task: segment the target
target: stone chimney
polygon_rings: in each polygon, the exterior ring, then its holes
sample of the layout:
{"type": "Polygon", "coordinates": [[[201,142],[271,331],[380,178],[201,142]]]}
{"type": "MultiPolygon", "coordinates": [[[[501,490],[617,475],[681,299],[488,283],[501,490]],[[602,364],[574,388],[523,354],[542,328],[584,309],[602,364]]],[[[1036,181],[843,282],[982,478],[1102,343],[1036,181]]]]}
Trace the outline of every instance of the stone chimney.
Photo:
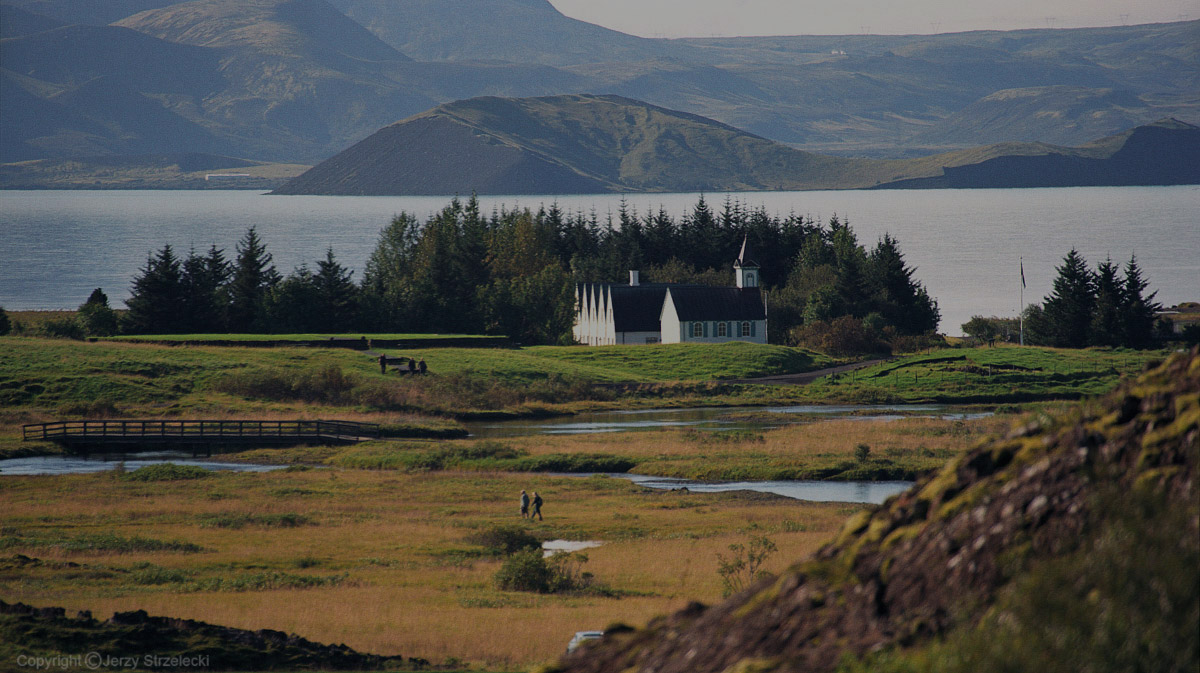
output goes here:
{"type": "Polygon", "coordinates": [[[629,273],[630,281],[629,279],[629,284],[631,287],[635,287],[639,286],[639,270],[630,270],[629,273]]]}

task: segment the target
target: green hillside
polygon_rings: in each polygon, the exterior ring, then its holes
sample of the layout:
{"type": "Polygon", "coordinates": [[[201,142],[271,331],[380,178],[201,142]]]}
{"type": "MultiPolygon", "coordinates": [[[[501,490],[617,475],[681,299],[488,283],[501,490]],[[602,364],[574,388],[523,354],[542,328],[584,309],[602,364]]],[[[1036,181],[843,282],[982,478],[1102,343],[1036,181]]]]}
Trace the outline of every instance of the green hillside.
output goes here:
{"type": "Polygon", "coordinates": [[[616,96],[566,95],[521,99],[486,97],[450,103],[386,127],[277,189],[276,194],[386,195],[474,193],[487,194],[726,191],[940,187],[979,187],[1150,184],[1189,184],[1200,180],[1195,158],[1200,155],[1200,129],[1171,119],[1080,148],[1067,148],[1038,143],[1007,143],[907,160],[850,159],[803,152],[706,118],[616,96]]]}

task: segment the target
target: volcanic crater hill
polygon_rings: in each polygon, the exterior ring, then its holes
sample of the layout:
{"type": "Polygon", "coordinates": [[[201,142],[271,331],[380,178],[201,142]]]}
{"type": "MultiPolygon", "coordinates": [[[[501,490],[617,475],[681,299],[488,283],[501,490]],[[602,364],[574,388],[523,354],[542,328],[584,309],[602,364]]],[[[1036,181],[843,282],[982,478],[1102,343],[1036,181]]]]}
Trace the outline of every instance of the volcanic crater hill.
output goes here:
{"type": "Polygon", "coordinates": [[[533,98],[480,97],[447,104],[387,126],[287,183],[275,194],[371,195],[534,194],[904,188],[1186,184],[1200,183],[1200,129],[1182,122],[1167,120],[1075,149],[1038,143],[1006,143],[913,159],[889,160],[835,157],[800,151],[707,118],[613,95],[562,95],[533,98]]]}
{"type": "Polygon", "coordinates": [[[703,117],[670,110],[618,96],[564,95],[535,98],[482,97],[448,104],[391,125],[306,172],[274,193],[283,194],[373,195],[478,193],[487,194],[589,193],[619,191],[665,191],[836,188],[848,173],[880,162],[822,156],[799,151],[703,117]]]}
{"type": "Polygon", "coordinates": [[[878,508],[852,516],[836,539],[809,558],[714,607],[694,603],[639,630],[616,626],[601,640],[544,669],[561,673],[687,673],[721,672],[1033,670],[1042,671],[1195,671],[1200,660],[1200,576],[1200,501],[1197,497],[1196,468],[1200,453],[1200,350],[1175,356],[1102,400],[1084,404],[1054,418],[1043,414],[1001,438],[983,443],[878,508]]]}

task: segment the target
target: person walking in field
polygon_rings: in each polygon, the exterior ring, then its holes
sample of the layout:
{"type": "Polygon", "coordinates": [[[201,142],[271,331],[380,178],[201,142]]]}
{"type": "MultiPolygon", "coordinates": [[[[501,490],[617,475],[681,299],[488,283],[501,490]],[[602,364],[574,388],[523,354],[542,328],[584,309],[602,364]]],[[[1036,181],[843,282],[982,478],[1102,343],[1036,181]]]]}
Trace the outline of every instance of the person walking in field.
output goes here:
{"type": "Polygon", "coordinates": [[[378,360],[380,366],[381,374],[387,374],[387,355],[379,355],[378,360]]]}
{"type": "Polygon", "coordinates": [[[423,375],[427,373],[427,367],[426,363],[422,357],[418,364],[419,373],[423,375]]]}
{"type": "Polygon", "coordinates": [[[543,520],[541,509],[543,501],[540,495],[535,491],[533,495],[532,508],[533,508],[529,518],[532,519],[535,515],[539,521],[543,520]]]}
{"type": "Polygon", "coordinates": [[[522,490],[520,500],[520,510],[522,518],[530,518],[529,510],[530,502],[529,496],[525,490],[522,490]]]}

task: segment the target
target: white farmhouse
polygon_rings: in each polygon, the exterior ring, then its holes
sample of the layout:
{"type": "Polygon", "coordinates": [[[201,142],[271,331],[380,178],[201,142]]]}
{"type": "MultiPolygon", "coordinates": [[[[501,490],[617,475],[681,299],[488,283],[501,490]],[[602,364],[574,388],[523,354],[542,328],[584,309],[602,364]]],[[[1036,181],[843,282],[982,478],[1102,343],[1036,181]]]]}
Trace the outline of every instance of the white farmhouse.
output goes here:
{"type": "Polygon", "coordinates": [[[630,285],[584,284],[577,286],[577,309],[574,331],[575,341],[588,345],[675,343],[689,342],[720,343],[734,340],[767,344],[767,321],[766,296],[759,286],[759,267],[745,240],[734,266],[736,278],[736,287],[715,287],[681,284],[640,284],[638,271],[630,271],[630,285]]]}

